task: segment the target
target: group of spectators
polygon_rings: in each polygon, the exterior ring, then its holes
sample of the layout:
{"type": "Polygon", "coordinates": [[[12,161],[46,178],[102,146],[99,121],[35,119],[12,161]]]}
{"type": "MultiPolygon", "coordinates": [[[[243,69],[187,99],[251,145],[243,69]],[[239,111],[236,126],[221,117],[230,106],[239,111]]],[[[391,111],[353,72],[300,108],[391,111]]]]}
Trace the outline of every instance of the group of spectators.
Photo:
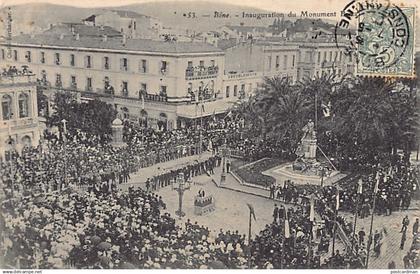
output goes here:
{"type": "Polygon", "coordinates": [[[220,166],[221,162],[221,157],[217,155],[209,157],[208,159],[202,161],[198,161],[198,160],[194,163],[189,164],[181,168],[164,172],[147,179],[145,184],[147,191],[154,191],[172,184],[178,177],[181,173],[184,177],[183,178],[184,181],[189,181],[193,177],[201,175],[205,173],[214,174],[214,169],[220,166]]]}
{"type": "MultiPolygon", "coordinates": [[[[206,131],[183,129],[170,131],[140,130],[125,122],[124,140],[128,143],[127,147],[115,148],[95,136],[77,130],[58,135],[46,133],[40,145],[35,148],[26,148],[9,162],[1,163],[0,175],[8,198],[2,203],[0,228],[4,241],[2,249],[6,265],[21,268],[215,268],[225,267],[236,268],[360,268],[365,259],[366,248],[364,240],[356,239],[356,253],[341,254],[336,252],[322,261],[321,256],[327,252],[334,233],[334,219],[347,235],[352,235],[352,224],[341,217],[335,218],[336,187],[327,186],[320,190],[302,188],[289,181],[282,187],[274,188],[271,197],[296,206],[278,210],[272,224],[267,225],[249,245],[238,232],[222,231],[216,236],[211,234],[208,228],[187,222],[184,227],[177,226],[170,214],[161,212],[166,206],[162,198],[152,192],[171,183],[182,173],[185,180],[204,173],[213,173],[214,168],[221,165],[221,156],[215,155],[201,162],[197,162],[178,169],[161,173],[147,180],[145,190],[130,188],[127,193],[116,189],[115,184],[127,182],[131,173],[143,167],[199,153],[210,148],[216,155],[221,144],[227,143],[231,149],[241,151],[251,159],[269,155],[286,155],[280,145],[257,139],[243,138],[241,123],[229,120],[221,122],[213,121],[206,131]],[[316,197],[315,209],[324,226],[315,226],[315,222],[310,221],[311,210],[308,197],[312,192],[316,197]],[[80,185],[89,186],[86,192],[72,192],[65,187],[70,185],[80,185]],[[13,194],[17,190],[28,193],[21,198],[13,194]]],[[[411,194],[416,190],[418,174],[404,159],[396,159],[389,167],[376,166],[376,174],[363,176],[362,181],[363,194],[358,194],[358,184],[341,185],[339,197],[340,210],[352,212],[357,208],[361,219],[371,213],[372,197],[376,196],[376,214],[387,214],[410,207],[411,194]],[[380,182],[377,190],[374,194],[376,181],[380,182]]]]}
{"type": "Polygon", "coordinates": [[[194,224],[188,224],[184,227],[177,226],[170,214],[161,212],[162,205],[158,196],[140,189],[130,188],[127,193],[114,191],[105,195],[88,192],[81,194],[69,192],[56,192],[44,193],[36,197],[31,197],[14,200],[13,207],[10,199],[2,204],[1,211],[3,219],[2,226],[4,241],[2,249],[6,266],[22,268],[144,268],[216,268],[225,267],[240,268],[246,266],[246,260],[244,252],[244,237],[238,237],[222,233],[216,236],[209,234],[208,228],[194,224]]]}

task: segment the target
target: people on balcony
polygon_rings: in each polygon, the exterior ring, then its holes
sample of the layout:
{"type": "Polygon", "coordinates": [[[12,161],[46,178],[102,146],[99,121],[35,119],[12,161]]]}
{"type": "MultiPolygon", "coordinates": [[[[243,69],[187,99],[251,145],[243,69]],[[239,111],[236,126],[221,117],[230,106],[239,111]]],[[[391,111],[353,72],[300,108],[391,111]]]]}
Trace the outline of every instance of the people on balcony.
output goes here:
{"type": "Polygon", "coordinates": [[[114,95],[114,90],[113,85],[112,87],[109,83],[105,83],[104,89],[106,94],[109,94],[114,95]]]}
{"type": "Polygon", "coordinates": [[[29,70],[28,66],[24,65],[23,65],[19,71],[16,67],[17,66],[9,66],[9,68],[7,69],[3,69],[3,71],[1,74],[1,76],[17,76],[32,75],[32,71],[29,70]]]}
{"type": "Polygon", "coordinates": [[[215,66],[208,66],[210,67],[201,66],[191,67],[187,67],[186,71],[186,75],[187,77],[202,76],[207,76],[214,75],[218,73],[218,67],[217,65],[215,66]]]}

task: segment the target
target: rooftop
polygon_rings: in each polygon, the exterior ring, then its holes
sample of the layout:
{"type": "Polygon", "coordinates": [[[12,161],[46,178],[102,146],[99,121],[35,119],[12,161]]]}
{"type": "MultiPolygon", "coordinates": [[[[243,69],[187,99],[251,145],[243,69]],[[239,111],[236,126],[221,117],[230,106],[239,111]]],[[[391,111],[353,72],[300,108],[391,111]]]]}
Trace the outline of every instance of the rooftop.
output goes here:
{"type": "Polygon", "coordinates": [[[137,12],[121,10],[111,10],[116,13],[121,17],[126,18],[131,18],[146,17],[150,17],[145,15],[137,13],[137,12]]]}
{"type": "Polygon", "coordinates": [[[224,26],[232,30],[242,33],[258,31],[261,32],[266,32],[270,31],[265,27],[257,26],[224,26]]]}
{"type": "Polygon", "coordinates": [[[12,38],[12,45],[27,45],[49,47],[47,46],[67,48],[81,48],[111,50],[132,51],[175,54],[188,53],[222,53],[222,50],[206,43],[182,42],[169,42],[144,39],[126,39],[126,43],[123,45],[123,39],[119,38],[109,38],[105,41],[100,37],[80,36],[78,40],[76,39],[75,35],[70,34],[59,37],[62,35],[47,33],[36,35],[21,35],[12,38]]]}
{"type": "Polygon", "coordinates": [[[73,33],[77,33],[81,36],[86,36],[101,37],[106,34],[108,37],[122,37],[122,33],[108,26],[101,26],[103,27],[95,26],[91,26],[80,23],[62,23],[57,25],[56,25],[49,29],[44,32],[44,34],[55,35],[73,35],[73,33]]]}

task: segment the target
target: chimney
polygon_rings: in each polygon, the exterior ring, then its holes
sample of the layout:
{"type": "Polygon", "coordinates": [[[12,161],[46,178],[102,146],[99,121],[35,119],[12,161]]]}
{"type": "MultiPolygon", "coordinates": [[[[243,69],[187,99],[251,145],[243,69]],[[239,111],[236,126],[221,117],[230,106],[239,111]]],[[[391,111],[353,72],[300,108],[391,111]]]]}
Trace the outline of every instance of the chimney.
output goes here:
{"type": "Polygon", "coordinates": [[[70,30],[73,35],[74,35],[75,31],[75,29],[73,25],[71,25],[70,30]]]}
{"type": "Polygon", "coordinates": [[[102,41],[105,42],[107,41],[107,35],[106,34],[102,36],[102,41]]]}
{"type": "Polygon", "coordinates": [[[123,46],[124,45],[126,45],[127,39],[127,37],[125,33],[124,32],[122,39],[123,46]]]}
{"type": "Polygon", "coordinates": [[[76,37],[75,38],[76,40],[80,40],[80,34],[78,33],[76,33],[76,37]]]}
{"type": "Polygon", "coordinates": [[[50,23],[49,26],[50,31],[53,27],[53,24],[50,23]]]}
{"type": "Polygon", "coordinates": [[[60,38],[58,39],[63,40],[64,38],[64,34],[62,32],[60,35],[60,38]]]}

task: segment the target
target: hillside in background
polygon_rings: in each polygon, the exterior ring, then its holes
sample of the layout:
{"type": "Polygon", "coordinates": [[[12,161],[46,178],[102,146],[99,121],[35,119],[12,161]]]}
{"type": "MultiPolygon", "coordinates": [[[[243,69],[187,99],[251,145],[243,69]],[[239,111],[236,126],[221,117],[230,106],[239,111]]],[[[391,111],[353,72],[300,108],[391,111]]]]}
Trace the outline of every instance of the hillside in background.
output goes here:
{"type": "MultiPolygon", "coordinates": [[[[242,18],[242,12],[251,13],[263,13],[272,12],[254,8],[220,3],[204,2],[169,2],[154,2],[135,4],[109,8],[84,8],[44,3],[37,3],[22,5],[12,6],[13,22],[13,34],[39,32],[47,28],[51,24],[62,22],[78,22],[92,14],[99,13],[107,9],[116,9],[134,11],[138,13],[155,17],[161,20],[165,27],[188,29],[199,31],[213,30],[224,25],[238,25],[243,22],[245,25],[260,26],[267,26],[273,22],[273,18],[258,19],[254,18],[242,18]],[[230,14],[230,18],[214,18],[214,11],[221,11],[230,14]],[[193,16],[193,12],[197,18],[188,18],[188,16],[193,16]],[[202,17],[208,15],[210,17],[202,17]]],[[[3,7],[0,11],[0,35],[5,35],[6,29],[4,25],[7,15],[7,9],[3,7]]],[[[417,49],[420,50],[420,27],[416,28],[416,41],[417,49]]],[[[333,21],[324,20],[334,24],[333,21]]],[[[420,22],[419,17],[416,22],[420,22]]],[[[287,16],[285,19],[290,20],[287,16]]],[[[290,11],[283,11],[286,13],[290,11]]]]}
{"type": "MultiPolygon", "coordinates": [[[[250,8],[225,4],[218,4],[207,2],[198,2],[193,5],[189,2],[154,2],[107,8],[84,8],[50,4],[46,3],[37,3],[22,5],[12,6],[13,24],[13,33],[18,34],[21,32],[27,33],[37,31],[48,28],[49,25],[59,22],[78,22],[92,14],[99,13],[106,9],[116,9],[134,11],[138,13],[155,17],[161,20],[165,27],[187,28],[202,31],[213,29],[227,24],[238,25],[243,22],[247,25],[253,25],[264,26],[272,23],[273,19],[245,19],[235,17],[224,19],[217,19],[213,18],[214,11],[222,11],[232,15],[236,14],[240,15],[244,12],[256,13],[267,12],[259,9],[250,8]],[[187,18],[188,15],[194,15],[191,13],[195,13],[196,18],[187,18]],[[210,15],[210,17],[203,17],[203,15],[210,15]]],[[[4,23],[7,17],[7,8],[3,7],[0,11],[0,25],[1,33],[5,34],[5,28],[4,23]]]]}

